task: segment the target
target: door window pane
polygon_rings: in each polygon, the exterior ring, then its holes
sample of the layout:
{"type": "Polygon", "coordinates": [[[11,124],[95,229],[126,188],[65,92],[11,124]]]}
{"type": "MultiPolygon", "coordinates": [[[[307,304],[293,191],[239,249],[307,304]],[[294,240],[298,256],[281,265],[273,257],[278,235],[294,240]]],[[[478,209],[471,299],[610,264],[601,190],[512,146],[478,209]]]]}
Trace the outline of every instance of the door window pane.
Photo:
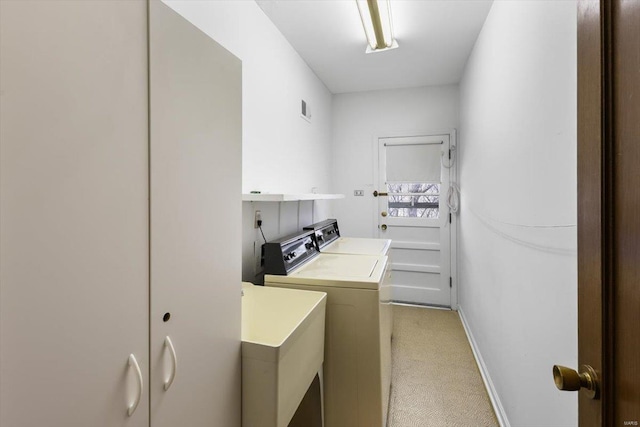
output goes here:
{"type": "Polygon", "coordinates": [[[440,183],[427,183],[423,182],[417,183],[404,183],[387,183],[388,197],[388,213],[390,217],[411,217],[430,218],[437,219],[439,215],[440,183]]]}

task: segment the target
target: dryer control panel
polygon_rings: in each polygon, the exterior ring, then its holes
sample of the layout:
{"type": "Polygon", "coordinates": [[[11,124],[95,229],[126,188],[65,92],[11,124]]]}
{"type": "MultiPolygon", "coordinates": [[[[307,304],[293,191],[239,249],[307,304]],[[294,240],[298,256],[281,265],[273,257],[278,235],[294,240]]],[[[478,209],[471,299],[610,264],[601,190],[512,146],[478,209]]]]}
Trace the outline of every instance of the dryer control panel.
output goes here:
{"type": "Polygon", "coordinates": [[[303,232],[294,234],[272,242],[265,243],[262,247],[265,274],[287,275],[297,267],[307,261],[311,259],[319,254],[319,249],[313,231],[305,231],[303,232]]]}
{"type": "Polygon", "coordinates": [[[321,249],[328,244],[332,242],[340,237],[340,233],[338,228],[337,219],[328,219],[321,222],[313,224],[304,228],[304,230],[312,230],[315,232],[314,236],[317,242],[319,249],[321,249]]]}

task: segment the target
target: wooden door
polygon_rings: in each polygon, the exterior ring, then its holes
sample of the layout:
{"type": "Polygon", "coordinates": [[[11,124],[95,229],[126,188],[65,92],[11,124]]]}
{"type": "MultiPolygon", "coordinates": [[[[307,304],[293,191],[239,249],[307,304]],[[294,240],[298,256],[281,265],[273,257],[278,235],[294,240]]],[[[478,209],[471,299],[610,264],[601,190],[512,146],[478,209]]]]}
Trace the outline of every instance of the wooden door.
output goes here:
{"type": "Polygon", "coordinates": [[[0,425],[8,427],[58,426],[71,427],[148,426],[148,207],[147,4],[142,1],[43,1],[0,1],[0,425]],[[139,393],[134,367],[127,364],[131,353],[140,365],[144,391],[136,410],[130,417],[127,410],[139,393]]]}
{"type": "Polygon", "coordinates": [[[590,365],[598,372],[600,386],[599,398],[593,399],[584,390],[579,393],[579,417],[581,426],[612,426],[637,425],[640,421],[640,336],[637,331],[640,319],[640,71],[640,3],[636,0],[623,0],[606,1],[584,0],[579,2],[578,12],[578,199],[579,365],[590,365]]]}
{"type": "Polygon", "coordinates": [[[154,427],[194,426],[236,426],[240,425],[241,317],[241,61],[160,1],[152,0],[150,4],[150,79],[151,235],[151,423],[154,427]],[[176,356],[175,370],[172,350],[165,344],[167,336],[171,340],[176,356]],[[175,372],[174,381],[168,387],[164,386],[175,372]]]}

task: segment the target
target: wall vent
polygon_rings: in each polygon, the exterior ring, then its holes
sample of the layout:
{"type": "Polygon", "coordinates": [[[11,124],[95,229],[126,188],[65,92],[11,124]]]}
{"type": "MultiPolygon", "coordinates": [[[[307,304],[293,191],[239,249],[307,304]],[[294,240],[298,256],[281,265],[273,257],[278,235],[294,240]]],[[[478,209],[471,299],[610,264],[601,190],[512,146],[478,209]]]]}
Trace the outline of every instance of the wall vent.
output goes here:
{"type": "Polygon", "coordinates": [[[311,114],[310,109],[305,100],[301,100],[301,117],[310,122],[311,120],[311,114]]]}

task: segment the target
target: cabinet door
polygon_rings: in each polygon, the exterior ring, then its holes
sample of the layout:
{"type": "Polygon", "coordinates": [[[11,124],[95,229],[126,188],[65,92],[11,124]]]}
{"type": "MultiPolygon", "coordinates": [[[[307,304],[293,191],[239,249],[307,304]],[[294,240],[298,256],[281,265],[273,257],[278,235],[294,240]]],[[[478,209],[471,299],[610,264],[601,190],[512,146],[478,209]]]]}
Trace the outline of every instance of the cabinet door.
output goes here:
{"type": "Polygon", "coordinates": [[[128,417],[127,408],[137,393],[137,378],[127,362],[132,353],[140,365],[145,388],[148,384],[148,140],[146,3],[141,1],[0,1],[0,8],[0,425],[8,427],[148,426],[148,394],[144,394],[135,413],[128,417]]]}
{"type": "Polygon", "coordinates": [[[241,195],[241,64],[239,60],[161,2],[150,1],[151,230],[151,423],[154,427],[197,426],[237,426],[240,422],[241,195]],[[164,345],[167,335],[172,340],[177,360],[175,379],[167,391],[164,384],[173,372],[171,350],[164,345]]]}

